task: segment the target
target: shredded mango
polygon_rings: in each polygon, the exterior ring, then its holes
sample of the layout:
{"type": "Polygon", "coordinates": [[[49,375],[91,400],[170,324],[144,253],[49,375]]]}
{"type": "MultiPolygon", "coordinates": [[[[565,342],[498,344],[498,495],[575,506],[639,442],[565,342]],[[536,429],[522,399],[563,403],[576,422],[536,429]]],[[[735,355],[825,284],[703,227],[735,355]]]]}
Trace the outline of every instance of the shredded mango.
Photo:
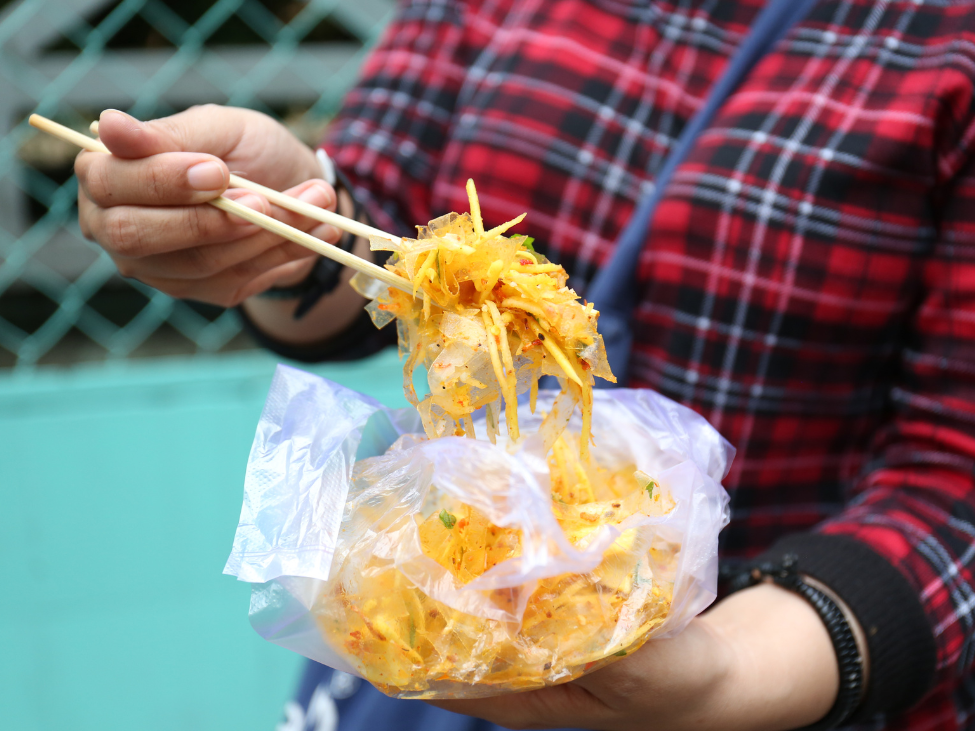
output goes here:
{"type": "Polygon", "coordinates": [[[386,268],[410,281],[415,297],[393,288],[376,293],[375,287],[354,278],[353,285],[373,300],[367,308],[379,328],[397,318],[401,351],[410,354],[403,373],[407,397],[418,408],[428,437],[471,431],[471,413],[502,399],[509,441],[520,439],[516,405],[519,393],[536,394],[538,379],[544,375],[556,376],[583,412],[584,431],[579,450],[584,457],[588,451],[594,377],[599,377],[615,382],[597,329],[598,313],[567,286],[566,270],[533,251],[526,236],[505,234],[524,219],[525,213],[486,232],[473,180],[467,182],[470,214],[451,213],[418,228],[418,237],[397,243],[376,239],[372,246],[394,252],[386,268]],[[425,367],[431,393],[420,400],[412,388],[414,368],[425,367]]]}
{"type": "MultiPolygon", "coordinates": [[[[365,678],[390,695],[437,698],[473,683],[495,692],[525,690],[572,679],[640,647],[652,629],[661,624],[670,612],[674,586],[665,578],[675,565],[680,548],[670,543],[649,544],[646,536],[633,529],[623,530],[591,573],[567,574],[539,580],[529,597],[521,597],[519,589],[488,591],[494,605],[508,610],[525,601],[521,626],[467,614],[430,597],[387,561],[370,557],[365,565],[342,566],[329,594],[320,598],[314,613],[324,635],[365,678]]],[[[552,480],[552,509],[567,539],[582,547],[604,526],[618,526],[635,514],[664,515],[676,506],[669,495],[650,495],[643,474],[630,466],[611,471],[580,461],[574,435],[559,437],[549,457],[552,480]]],[[[418,536],[423,552],[461,584],[468,584],[499,564],[522,555],[522,534],[513,528],[494,525],[476,508],[445,498],[418,519],[418,536]]]]}

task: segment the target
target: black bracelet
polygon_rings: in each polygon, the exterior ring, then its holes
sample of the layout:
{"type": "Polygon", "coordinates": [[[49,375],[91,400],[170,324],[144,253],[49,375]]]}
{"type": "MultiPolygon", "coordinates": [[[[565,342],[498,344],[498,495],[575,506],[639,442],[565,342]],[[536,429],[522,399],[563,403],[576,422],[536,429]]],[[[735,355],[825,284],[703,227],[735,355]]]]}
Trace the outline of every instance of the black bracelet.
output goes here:
{"type": "Polygon", "coordinates": [[[798,569],[798,557],[794,554],[786,554],[781,564],[765,563],[742,566],[740,572],[731,578],[730,593],[755,585],[764,581],[770,581],[803,597],[817,612],[825,625],[835,650],[839,667],[839,691],[834,705],[823,719],[799,731],[825,731],[838,727],[851,717],[859,705],[863,695],[864,663],[853,632],[842,609],[824,592],[808,584],[798,569]]]}
{"type": "MultiPolygon", "coordinates": [[[[293,319],[299,320],[312,309],[322,297],[333,292],[341,281],[341,275],[344,265],[325,257],[319,256],[307,277],[297,284],[283,287],[272,287],[257,295],[262,298],[284,300],[299,299],[293,315],[293,319]]],[[[362,207],[351,193],[351,184],[343,173],[335,168],[337,182],[336,193],[344,188],[353,201],[353,213],[351,218],[358,221],[362,214],[362,207]]],[[[335,245],[346,252],[351,252],[356,240],[356,235],[344,231],[342,237],[335,245]]]]}

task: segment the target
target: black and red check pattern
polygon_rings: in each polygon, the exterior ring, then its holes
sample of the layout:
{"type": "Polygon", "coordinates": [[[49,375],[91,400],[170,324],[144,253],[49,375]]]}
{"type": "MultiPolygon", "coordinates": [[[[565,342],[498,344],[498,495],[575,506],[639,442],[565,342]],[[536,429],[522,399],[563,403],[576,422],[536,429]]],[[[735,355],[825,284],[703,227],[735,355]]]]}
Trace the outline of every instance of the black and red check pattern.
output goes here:
{"type": "MultiPolygon", "coordinates": [[[[975,708],[975,242],[975,2],[822,0],[731,97],[675,177],[655,217],[639,267],[640,294],[631,371],[635,384],[653,388],[702,412],[740,450],[726,484],[733,497],[733,520],[724,537],[727,555],[752,555],[787,535],[805,531],[854,538],[897,568],[919,603],[936,643],[936,687],[912,711],[886,718],[886,728],[967,729],[975,708]]],[[[486,221],[496,223],[529,211],[522,229],[568,269],[579,289],[612,252],[614,241],[690,116],[698,109],[763,3],[759,0],[501,0],[465,3],[428,0],[403,4],[331,129],[327,145],[380,226],[399,231],[465,205],[464,181],[476,180],[486,221]]]]}

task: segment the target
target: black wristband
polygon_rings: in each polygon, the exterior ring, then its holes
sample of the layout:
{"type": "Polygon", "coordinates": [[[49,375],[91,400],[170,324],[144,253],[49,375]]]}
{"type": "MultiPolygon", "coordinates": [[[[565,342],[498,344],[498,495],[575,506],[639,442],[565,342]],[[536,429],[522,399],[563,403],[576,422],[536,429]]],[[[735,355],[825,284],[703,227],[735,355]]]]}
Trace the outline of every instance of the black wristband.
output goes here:
{"type": "Polygon", "coordinates": [[[823,621],[833,645],[839,665],[839,690],[833,706],[823,719],[799,731],[825,731],[836,728],[852,717],[862,699],[864,688],[864,661],[852,630],[843,611],[829,595],[809,584],[799,572],[798,557],[794,554],[787,554],[779,564],[767,562],[742,566],[740,572],[731,578],[729,589],[733,592],[755,585],[764,581],[770,581],[801,596],[812,606],[823,621]]]}
{"type": "MultiPolygon", "coordinates": [[[[334,291],[341,281],[341,275],[344,265],[323,256],[319,256],[307,277],[298,284],[284,287],[272,287],[256,296],[263,298],[284,300],[299,299],[293,314],[293,319],[299,320],[312,309],[322,297],[334,291]]],[[[359,220],[362,214],[362,207],[351,193],[351,184],[342,172],[335,169],[337,183],[336,192],[345,188],[353,203],[352,219],[359,220]]],[[[335,245],[346,252],[351,252],[356,240],[356,235],[344,231],[342,237],[335,245]]]]}
{"type": "Polygon", "coordinates": [[[798,554],[802,573],[822,583],[840,598],[862,628],[866,643],[865,653],[869,658],[869,677],[864,699],[855,715],[848,723],[866,723],[880,713],[889,717],[904,712],[919,702],[935,686],[937,655],[933,624],[922,602],[921,588],[910,581],[905,573],[867,543],[847,535],[810,532],[786,535],[753,560],[757,563],[768,561],[779,563],[786,554],[798,554]]]}

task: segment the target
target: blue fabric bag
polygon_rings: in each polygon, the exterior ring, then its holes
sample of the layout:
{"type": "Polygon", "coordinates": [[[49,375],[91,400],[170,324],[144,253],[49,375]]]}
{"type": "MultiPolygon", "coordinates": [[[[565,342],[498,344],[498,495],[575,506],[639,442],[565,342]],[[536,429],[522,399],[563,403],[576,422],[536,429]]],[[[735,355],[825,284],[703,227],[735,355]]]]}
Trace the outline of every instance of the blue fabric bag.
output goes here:
{"type": "MultiPolygon", "coordinates": [[[[705,105],[686,126],[672,151],[656,178],[654,188],[642,199],[620,238],[611,260],[598,273],[586,291],[588,300],[599,303],[601,329],[610,363],[620,385],[626,385],[628,360],[632,343],[631,320],[636,298],[635,273],[652,216],[673,174],[722,104],[763,56],[790,28],[807,14],[815,0],[769,0],[748,35],[709,95],[705,105]]],[[[421,702],[389,698],[360,679],[313,662],[308,662],[296,696],[285,708],[285,718],[276,731],[502,731],[496,724],[447,712],[421,702]]]]}
{"type": "MultiPolygon", "coordinates": [[[[635,279],[640,254],[644,246],[652,217],[676,169],[684,160],[717,111],[755,65],[790,28],[807,14],[815,0],[770,0],[756,19],[749,34],[710,93],[705,105],[686,126],[655,180],[653,189],[643,198],[621,234],[611,260],[597,274],[586,290],[587,299],[597,304],[600,313],[599,328],[603,336],[610,365],[617,378],[617,385],[624,386],[627,382],[627,370],[632,341],[631,319],[636,302],[635,279]]],[[[614,386],[598,379],[597,384],[603,387],[614,386]]]]}

